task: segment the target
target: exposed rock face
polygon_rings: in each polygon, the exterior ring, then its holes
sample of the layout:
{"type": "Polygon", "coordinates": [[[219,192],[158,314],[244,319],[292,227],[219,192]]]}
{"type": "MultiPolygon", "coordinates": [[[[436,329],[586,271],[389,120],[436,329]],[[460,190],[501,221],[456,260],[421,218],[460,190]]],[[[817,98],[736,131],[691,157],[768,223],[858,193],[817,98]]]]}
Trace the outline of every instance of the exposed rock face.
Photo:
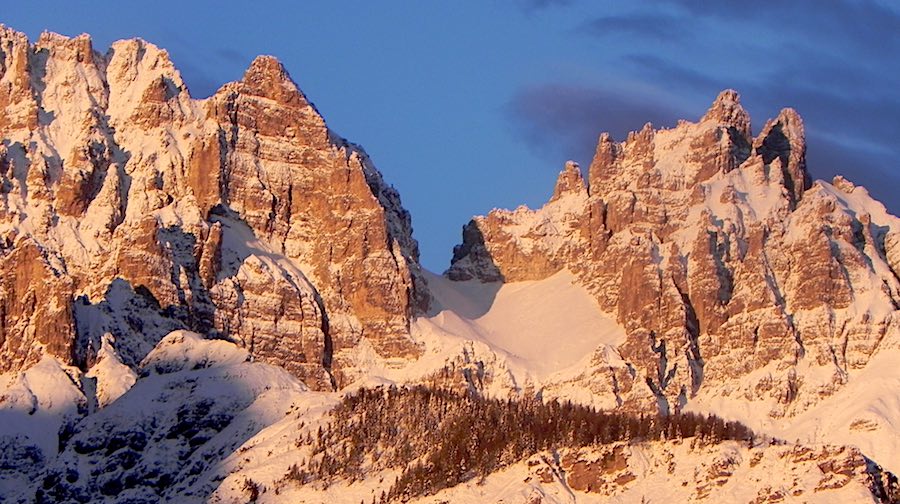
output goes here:
{"type": "MultiPolygon", "coordinates": [[[[674,129],[654,130],[649,124],[619,144],[602,134],[585,185],[571,164],[562,172],[551,200],[540,210],[494,211],[469,223],[447,273],[450,278],[517,281],[544,278],[566,267],[595,295],[599,305],[625,327],[628,338],[618,350],[632,372],[601,379],[585,375],[581,379],[593,389],[601,382],[622,406],[641,409],[654,399],[662,410],[676,409],[698,394],[724,395],[763,403],[773,416],[797,413],[837,389],[879,349],[896,345],[900,334],[898,262],[900,222],[862,189],[844,181],[811,183],[806,168],[803,123],[796,111],[785,109],[752,139],[749,119],[734,91],[723,91],[699,123],[680,122],[674,129]]],[[[608,376],[610,366],[598,362],[595,373],[608,376]]]]}
{"type": "Polygon", "coordinates": [[[447,274],[452,280],[465,280],[476,278],[486,281],[504,280],[509,281],[531,280],[544,278],[560,270],[568,260],[575,261],[581,252],[571,245],[590,240],[589,229],[590,216],[580,212],[588,204],[588,194],[577,163],[569,162],[559,176],[553,196],[547,205],[544,213],[538,214],[522,206],[512,212],[498,211],[491,212],[487,217],[479,217],[467,224],[463,232],[464,242],[455,248],[452,266],[447,274]],[[497,261],[496,257],[504,257],[502,262],[497,261]]]}
{"type": "Polygon", "coordinates": [[[897,497],[896,477],[868,461],[856,448],[829,446],[774,445],[749,448],[731,442],[718,445],[692,438],[688,440],[637,444],[615,444],[596,449],[566,450],[557,462],[545,457],[529,462],[533,476],[529,479],[548,486],[561,477],[571,490],[596,494],[625,501],[636,501],[651,492],[654,485],[660,485],[666,489],[665,494],[681,502],[714,502],[725,500],[760,503],[809,498],[847,500],[861,499],[856,495],[864,495],[876,502],[893,502],[897,497]]]}
{"type": "Polygon", "coordinates": [[[75,333],[72,324],[72,299],[73,281],[51,267],[38,244],[27,238],[22,238],[0,261],[0,269],[3,273],[0,283],[0,347],[4,364],[9,367],[19,367],[39,361],[43,351],[72,360],[74,355],[75,333]]]}
{"type": "Polygon", "coordinates": [[[107,331],[125,363],[133,366],[169,329],[188,328],[237,341],[262,360],[282,365],[316,388],[332,388],[353,375],[354,351],[364,339],[382,356],[415,357],[419,351],[409,338],[409,318],[429,305],[429,297],[420,274],[417,245],[411,236],[410,218],[392,187],[387,186],[363,150],[335,135],[275,58],[257,57],[241,81],[227,84],[208,100],[193,100],[166,52],[142,40],[117,41],[105,56],[95,51],[87,35],[71,38],[45,33],[34,45],[22,34],[0,26],[0,223],[2,287],[0,294],[0,371],[20,369],[37,361],[44,352],[83,367],[93,361],[107,331]],[[141,310],[142,315],[126,322],[128,309],[141,310]],[[124,292],[131,301],[109,298],[124,292]]]}

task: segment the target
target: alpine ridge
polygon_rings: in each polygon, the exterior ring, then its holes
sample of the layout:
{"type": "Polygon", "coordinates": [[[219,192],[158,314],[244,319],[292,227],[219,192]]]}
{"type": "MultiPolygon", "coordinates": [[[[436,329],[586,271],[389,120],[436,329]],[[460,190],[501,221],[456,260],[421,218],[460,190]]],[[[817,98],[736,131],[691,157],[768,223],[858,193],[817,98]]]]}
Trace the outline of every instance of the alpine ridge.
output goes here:
{"type": "Polygon", "coordinates": [[[724,90],[699,120],[660,130],[648,124],[619,143],[602,133],[589,168],[566,162],[544,207],[493,211],[468,223],[444,275],[422,269],[410,215],[362,148],[338,136],[276,58],[259,55],[241,77],[204,99],[193,99],[166,51],[140,39],[118,41],[101,54],[88,37],[43,33],[36,42],[0,24],[0,499],[4,502],[209,503],[278,502],[558,503],[601,502],[900,502],[900,447],[900,220],[844,177],[814,182],[807,169],[804,124],[798,113],[785,108],[755,134],[737,91],[724,90]]]}
{"type": "Polygon", "coordinates": [[[429,306],[409,217],[393,188],[386,185],[364,151],[333,133],[276,59],[264,55],[253,61],[241,81],[227,84],[206,100],[193,100],[165,51],[139,39],[116,42],[105,55],[95,51],[87,35],[72,38],[46,33],[33,45],[21,33],[0,27],[0,112],[3,142],[0,148],[0,228],[3,243],[0,300],[0,371],[23,370],[46,354],[86,370],[95,362],[105,333],[125,364],[134,367],[163,336],[174,329],[191,329],[241,343],[262,360],[281,365],[314,388],[329,389],[346,384],[354,371],[353,350],[364,342],[383,356],[416,357],[418,349],[409,338],[409,319],[429,306]]]}
{"type": "Polygon", "coordinates": [[[838,390],[879,351],[898,347],[900,286],[896,271],[898,219],[888,214],[882,205],[842,178],[812,183],[806,168],[803,121],[793,109],[784,109],[752,138],[750,120],[734,90],[725,90],[698,123],[682,121],[673,129],[654,130],[649,124],[620,143],[602,134],[585,182],[578,166],[570,162],[560,174],[551,200],[541,209],[496,210],[468,223],[446,276],[460,280],[505,281],[540,280],[567,268],[592,293],[600,307],[625,328],[628,337],[618,348],[626,366],[603,363],[609,374],[607,391],[624,407],[640,411],[655,403],[661,411],[678,410],[703,391],[760,404],[773,417],[797,414],[838,390]],[[737,377],[749,377],[736,386],[737,377]]]}

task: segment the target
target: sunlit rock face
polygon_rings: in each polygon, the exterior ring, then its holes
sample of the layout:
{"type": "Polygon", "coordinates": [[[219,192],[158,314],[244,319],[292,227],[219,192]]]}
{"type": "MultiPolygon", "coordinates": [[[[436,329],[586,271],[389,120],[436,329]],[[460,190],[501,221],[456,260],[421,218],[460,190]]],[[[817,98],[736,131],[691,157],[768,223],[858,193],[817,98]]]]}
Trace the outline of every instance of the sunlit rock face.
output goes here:
{"type": "Polygon", "coordinates": [[[601,135],[585,182],[577,166],[569,163],[561,174],[551,199],[542,209],[495,210],[468,223],[447,274],[448,278],[516,281],[545,278],[566,267],[593,293],[598,304],[626,329],[627,341],[618,348],[629,373],[600,361],[581,381],[610,395],[626,408],[643,409],[654,403],[665,412],[676,409],[698,394],[761,402],[773,417],[797,413],[838,389],[852,371],[863,367],[878,350],[896,346],[900,332],[898,262],[900,222],[862,189],[839,177],[834,183],[812,182],[806,168],[803,121],[795,111],[786,108],[752,137],[749,117],[735,91],[723,91],[697,123],[682,121],[673,129],[654,129],[649,124],[620,143],[601,135]]]}
{"type": "Polygon", "coordinates": [[[104,55],[95,50],[88,35],[71,38],[45,33],[33,44],[22,34],[4,27],[0,31],[0,265],[0,371],[23,369],[47,354],[86,368],[96,359],[103,333],[111,333],[121,359],[133,366],[169,330],[187,328],[240,343],[259,359],[283,366],[314,388],[334,388],[354,375],[356,350],[362,343],[382,356],[414,358],[420,350],[409,338],[409,318],[428,308],[429,298],[421,274],[410,219],[394,189],[386,184],[364,151],[334,134],[275,58],[257,57],[240,81],[227,84],[207,100],[193,100],[165,51],[139,39],[116,42],[104,55]]]}

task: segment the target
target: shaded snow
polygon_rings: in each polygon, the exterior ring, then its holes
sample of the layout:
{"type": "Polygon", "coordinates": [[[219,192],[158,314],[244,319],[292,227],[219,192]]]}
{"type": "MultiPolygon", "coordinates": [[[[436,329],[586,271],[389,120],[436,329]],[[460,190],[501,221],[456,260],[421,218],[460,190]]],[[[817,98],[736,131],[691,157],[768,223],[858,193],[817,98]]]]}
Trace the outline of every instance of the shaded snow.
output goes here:
{"type": "Polygon", "coordinates": [[[46,456],[56,455],[58,449],[57,434],[61,425],[65,422],[79,415],[79,407],[84,407],[85,399],[73,376],[78,370],[65,368],[52,357],[46,356],[34,366],[21,373],[10,373],[0,376],[0,436],[7,436],[25,438],[32,444],[37,445],[46,456]]]}
{"type": "Polygon", "coordinates": [[[96,396],[98,405],[102,407],[116,400],[134,385],[137,375],[129,366],[123,364],[113,345],[115,339],[108,333],[103,335],[101,342],[101,348],[97,355],[97,361],[86,374],[87,377],[96,379],[96,396]]]}

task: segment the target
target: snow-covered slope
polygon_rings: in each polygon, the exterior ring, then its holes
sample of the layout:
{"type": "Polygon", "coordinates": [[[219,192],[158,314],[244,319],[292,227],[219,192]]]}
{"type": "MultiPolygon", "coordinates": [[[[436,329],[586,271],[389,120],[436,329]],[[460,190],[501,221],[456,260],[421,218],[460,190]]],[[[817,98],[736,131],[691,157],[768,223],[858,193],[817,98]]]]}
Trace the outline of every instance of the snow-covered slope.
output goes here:
{"type": "MultiPolygon", "coordinates": [[[[877,502],[870,487],[874,478],[866,473],[866,463],[857,450],[828,446],[807,447],[781,446],[749,448],[733,443],[708,446],[691,439],[684,442],[664,442],[615,445],[603,448],[542,453],[490,475],[431,495],[405,501],[420,504],[480,504],[484,503],[537,504],[614,503],[618,504],[666,502],[789,503],[843,504],[877,502]]],[[[393,479],[394,473],[387,472],[359,482],[339,482],[325,489],[311,485],[299,486],[282,476],[273,479],[260,467],[254,472],[248,472],[247,477],[262,489],[258,499],[260,503],[298,502],[332,502],[338,504],[378,501],[386,483],[393,479]]],[[[249,494],[245,488],[233,483],[229,489],[221,487],[209,502],[218,503],[241,503],[249,494]]]]}
{"type": "Polygon", "coordinates": [[[29,486],[44,468],[45,461],[54,459],[58,451],[58,433],[66,426],[77,422],[87,410],[87,402],[81,391],[78,369],[63,366],[51,357],[46,357],[25,372],[0,374],[0,485],[4,490],[1,495],[8,497],[12,489],[22,486],[29,486]]]}
{"type": "Polygon", "coordinates": [[[861,455],[853,450],[830,447],[808,447],[778,446],[749,449],[734,442],[716,446],[706,446],[693,440],[683,442],[667,442],[612,446],[601,449],[542,454],[491,475],[483,481],[475,481],[440,492],[433,496],[409,501],[419,504],[477,504],[491,502],[534,504],[607,503],[623,504],[669,502],[689,503],[708,502],[734,503],[769,502],[833,504],[873,501],[861,455]],[[820,463],[826,457],[834,457],[838,462],[820,463]]]}
{"type": "MultiPolygon", "coordinates": [[[[249,352],[225,341],[204,339],[193,333],[177,330],[161,340],[140,365],[140,373],[131,389],[83,418],[71,417],[58,442],[55,433],[62,422],[29,434],[46,442],[41,451],[20,450],[28,443],[15,445],[18,456],[1,471],[9,502],[47,501],[152,502],[159,501],[237,503],[256,495],[257,502],[370,502],[391,486],[397,471],[378,471],[356,481],[336,480],[327,487],[314,483],[299,485],[293,475],[310,461],[310,442],[342,394],[313,392],[281,369],[251,361],[249,352]]],[[[739,443],[711,444],[697,440],[624,444],[540,454],[490,475],[412,502],[502,502],[543,503],[672,501],[685,502],[875,502],[872,489],[891,482],[866,461],[859,449],[815,445],[824,438],[809,435],[799,445],[759,443],[751,449],[739,443]]],[[[579,353],[592,354],[592,347],[608,348],[621,340],[621,331],[590,302],[587,294],[566,272],[548,279],[495,286],[470,283],[439,286],[436,298],[442,306],[415,331],[426,350],[418,366],[391,367],[389,362],[373,367],[372,382],[418,383],[477,341],[481,353],[472,354],[495,372],[504,367],[517,382],[548,389],[569,368],[580,368],[579,353]],[[502,348],[492,325],[528,313],[549,318],[522,336],[539,339],[568,317],[585,323],[570,341],[560,333],[553,340],[564,349],[554,351],[556,367],[548,367],[502,348]],[[455,306],[466,318],[448,308],[461,293],[472,303],[455,306]],[[442,325],[448,315],[468,329],[442,325]],[[549,295],[558,299],[541,308],[534,304],[549,295]]],[[[21,384],[31,382],[31,397],[45,396],[31,414],[53,413],[90,402],[72,384],[85,379],[74,369],[71,377],[49,358],[17,379],[6,375],[3,396],[19,398],[5,403],[7,414],[28,415],[21,384]]],[[[531,394],[537,389],[500,387],[499,382],[482,390],[490,394],[531,394]]],[[[832,426],[813,417],[796,419],[798,432],[809,432],[811,420],[821,429],[832,426]]],[[[767,432],[790,433],[790,428],[768,423],[767,432]]],[[[832,418],[833,425],[843,425],[854,413],[845,407],[849,416],[832,418]]],[[[826,438],[844,445],[838,435],[826,438]]],[[[849,386],[842,394],[857,393],[849,386]]]]}
{"type": "Polygon", "coordinates": [[[493,349],[509,356],[510,361],[519,365],[522,370],[535,378],[542,379],[576,364],[601,346],[616,346],[624,341],[624,331],[611,316],[603,313],[587,291],[577,284],[573,275],[564,270],[544,280],[500,284],[482,283],[478,281],[455,282],[433,274],[426,277],[437,306],[437,314],[419,322],[423,326],[430,322],[436,329],[487,344],[493,349]]]}
{"type": "MultiPolygon", "coordinates": [[[[141,376],[130,390],[98,411],[80,419],[73,419],[58,439],[54,428],[36,434],[47,444],[43,449],[41,470],[32,472],[37,480],[10,482],[3,490],[4,502],[30,502],[35,498],[40,502],[159,502],[163,500],[183,502],[203,502],[224,476],[235,470],[235,464],[226,462],[242,444],[304,404],[319,404],[324,396],[312,392],[281,368],[251,362],[247,351],[225,341],[206,340],[193,333],[178,330],[165,337],[141,365],[141,376]],[[62,450],[56,455],[57,444],[62,450]]],[[[59,395],[67,389],[61,384],[48,382],[59,372],[46,369],[50,364],[34,367],[24,378],[41,373],[43,386],[56,386],[55,405],[42,404],[30,415],[18,404],[8,404],[5,416],[19,413],[22,424],[32,423],[43,415],[55,415],[60,406],[79,402],[59,395]]],[[[5,444],[4,456],[9,458],[15,453],[5,444]]],[[[4,422],[4,432],[17,425],[4,422]]]]}
{"type": "Polygon", "coordinates": [[[881,352],[862,370],[851,377],[846,386],[798,416],[773,419],[762,409],[742,396],[726,396],[714,393],[702,394],[689,404],[688,410],[703,412],[713,412],[724,417],[738,420],[750,426],[758,432],[763,432],[782,439],[805,443],[829,443],[855,446],[869,457],[892,472],[900,472],[900,351],[894,349],[881,352]]]}
{"type": "MultiPolygon", "coordinates": [[[[329,412],[340,400],[342,393],[312,392],[282,369],[252,361],[248,352],[226,341],[208,340],[187,331],[176,331],[163,338],[141,364],[139,377],[127,392],[84,417],[65,413],[89,402],[73,384],[83,378],[73,369],[71,377],[49,358],[17,378],[5,375],[2,494],[6,502],[157,502],[162,501],[231,503],[246,502],[254,496],[258,502],[370,502],[393,484],[397,470],[373,471],[361,479],[332,481],[327,487],[317,483],[300,484],[319,426],[329,421],[329,412]],[[26,435],[45,444],[31,449],[26,435]],[[52,425],[34,423],[39,418],[52,419],[52,425]],[[28,395],[22,388],[30,382],[28,395]]],[[[892,481],[855,448],[803,444],[735,443],[718,444],[691,438],[681,441],[634,442],[542,453],[489,475],[411,502],[449,502],[568,503],[657,501],[666,498],[686,502],[836,502],[877,502],[874,496],[892,481]]],[[[585,294],[563,274],[559,278],[508,286],[512,297],[542,284],[557,287],[568,300],[585,294]]],[[[527,362],[496,349],[499,362],[512,358],[524,373],[527,362]]],[[[394,379],[416,380],[396,369],[394,379]]],[[[602,346],[612,342],[600,335],[594,342],[602,346]]]]}

